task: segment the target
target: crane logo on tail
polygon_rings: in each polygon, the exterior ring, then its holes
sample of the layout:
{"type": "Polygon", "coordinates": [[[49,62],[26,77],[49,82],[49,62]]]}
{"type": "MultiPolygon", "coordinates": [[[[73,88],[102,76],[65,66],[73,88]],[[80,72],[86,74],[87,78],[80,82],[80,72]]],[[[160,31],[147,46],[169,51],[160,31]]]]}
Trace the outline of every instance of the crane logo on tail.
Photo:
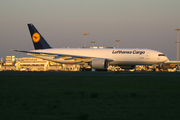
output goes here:
{"type": "Polygon", "coordinates": [[[36,43],[39,42],[40,38],[40,34],[36,32],[36,34],[35,32],[32,36],[32,40],[36,43]]]}

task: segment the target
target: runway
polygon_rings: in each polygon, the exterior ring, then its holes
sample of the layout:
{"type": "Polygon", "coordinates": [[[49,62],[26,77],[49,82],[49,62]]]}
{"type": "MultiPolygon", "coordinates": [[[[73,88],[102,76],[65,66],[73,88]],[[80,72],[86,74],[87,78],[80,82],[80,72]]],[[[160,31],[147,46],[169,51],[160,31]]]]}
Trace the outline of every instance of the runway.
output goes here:
{"type": "Polygon", "coordinates": [[[17,76],[21,75],[32,76],[46,76],[50,75],[57,76],[154,76],[158,77],[165,76],[170,77],[168,76],[174,77],[172,76],[179,77],[180,77],[180,72],[172,72],[174,73],[166,72],[28,72],[14,71],[16,72],[11,71],[5,72],[7,71],[2,71],[1,73],[0,71],[0,75],[6,75],[10,76],[8,75],[14,76],[19,75],[17,76]]]}

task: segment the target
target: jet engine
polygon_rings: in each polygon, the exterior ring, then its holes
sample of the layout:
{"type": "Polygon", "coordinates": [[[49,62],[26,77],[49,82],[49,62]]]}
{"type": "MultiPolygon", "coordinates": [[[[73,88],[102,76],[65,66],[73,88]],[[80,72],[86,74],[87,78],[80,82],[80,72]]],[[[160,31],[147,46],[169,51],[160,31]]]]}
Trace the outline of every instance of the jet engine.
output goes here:
{"type": "Polygon", "coordinates": [[[109,61],[107,59],[103,59],[99,58],[101,59],[93,59],[91,63],[89,64],[93,67],[91,68],[103,70],[108,68],[109,64],[109,61]]]}
{"type": "Polygon", "coordinates": [[[134,69],[135,67],[135,65],[130,65],[128,66],[119,66],[120,68],[125,69],[134,69]]]}

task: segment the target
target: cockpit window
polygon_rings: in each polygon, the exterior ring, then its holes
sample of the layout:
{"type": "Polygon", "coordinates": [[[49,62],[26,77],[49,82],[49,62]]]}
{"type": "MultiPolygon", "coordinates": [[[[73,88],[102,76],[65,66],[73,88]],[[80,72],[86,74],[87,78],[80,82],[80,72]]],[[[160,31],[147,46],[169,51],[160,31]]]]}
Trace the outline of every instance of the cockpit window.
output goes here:
{"type": "Polygon", "coordinates": [[[166,56],[163,54],[158,54],[158,56],[166,56]]]}

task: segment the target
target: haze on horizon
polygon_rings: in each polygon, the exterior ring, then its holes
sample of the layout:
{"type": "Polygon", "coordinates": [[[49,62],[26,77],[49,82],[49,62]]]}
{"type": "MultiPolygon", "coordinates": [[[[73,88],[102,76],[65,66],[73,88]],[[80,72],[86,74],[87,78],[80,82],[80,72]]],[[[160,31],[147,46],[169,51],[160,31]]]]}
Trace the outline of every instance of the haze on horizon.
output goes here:
{"type": "Polygon", "coordinates": [[[81,33],[88,32],[87,39],[87,45],[88,47],[92,46],[91,41],[95,41],[95,46],[116,47],[116,40],[120,39],[120,48],[146,48],[156,50],[162,52],[171,60],[176,60],[177,40],[177,33],[176,29],[180,27],[180,12],[179,8],[180,4],[180,0],[150,0],[152,1],[144,0],[90,0],[55,0],[51,1],[45,0],[37,0],[25,1],[19,0],[13,1],[1,0],[0,3],[0,51],[0,58],[7,56],[15,55],[17,57],[23,57],[28,56],[24,53],[19,53],[11,51],[9,49],[30,50],[34,48],[27,25],[29,23],[33,23],[38,30],[52,47],[69,47],[71,48],[84,47],[84,37],[81,33]]]}

